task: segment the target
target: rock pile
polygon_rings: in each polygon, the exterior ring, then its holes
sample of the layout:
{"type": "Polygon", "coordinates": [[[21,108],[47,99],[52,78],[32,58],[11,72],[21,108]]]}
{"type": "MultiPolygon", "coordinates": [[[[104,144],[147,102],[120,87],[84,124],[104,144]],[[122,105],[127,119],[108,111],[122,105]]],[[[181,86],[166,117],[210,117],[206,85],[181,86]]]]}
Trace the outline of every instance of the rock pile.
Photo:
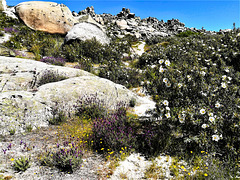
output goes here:
{"type": "MultiPolygon", "coordinates": [[[[73,33],[76,34],[86,34],[82,40],[89,39],[94,37],[98,40],[103,44],[109,43],[109,40],[105,33],[106,32],[111,38],[116,36],[120,38],[124,37],[126,35],[130,35],[135,37],[140,41],[148,39],[152,37],[160,36],[160,37],[176,35],[177,34],[184,31],[189,30],[196,32],[206,32],[206,30],[198,30],[194,28],[189,28],[185,27],[185,24],[181,22],[177,19],[168,20],[167,22],[161,21],[154,17],[150,17],[143,19],[139,18],[127,8],[122,8],[122,11],[116,15],[106,14],[96,14],[93,7],[88,7],[78,13],[72,12],[64,5],[51,2],[35,1],[31,2],[24,2],[19,4],[15,7],[16,13],[20,19],[24,21],[26,25],[33,29],[47,32],[51,33],[70,34],[77,29],[78,32],[73,33]],[[91,28],[87,29],[81,25],[77,25],[77,27],[73,27],[74,25],[80,23],[86,23],[83,25],[91,26],[91,28]],[[87,30],[92,33],[86,33],[87,30]],[[94,29],[92,32],[90,29],[94,29]],[[104,40],[99,40],[102,38],[104,40]]],[[[6,4],[6,0],[0,0],[0,11],[1,9],[1,4],[6,4]]],[[[70,35],[67,36],[66,40],[68,40],[70,35]]],[[[80,35],[75,35],[80,39],[80,35]]]]}
{"type": "MultiPolygon", "coordinates": [[[[131,35],[135,37],[140,40],[145,40],[152,37],[156,36],[160,36],[162,37],[175,35],[182,32],[189,30],[195,32],[213,33],[213,32],[202,29],[191,28],[185,27],[185,24],[181,22],[177,19],[172,19],[165,22],[156,18],[152,17],[147,17],[149,18],[142,19],[138,17],[127,8],[122,8],[122,11],[116,15],[106,14],[107,13],[101,14],[96,14],[93,7],[89,7],[84,10],[79,12],[79,15],[91,15],[94,20],[100,24],[105,26],[105,28],[111,36],[123,37],[125,35],[131,35]]],[[[77,14],[74,12],[75,16],[77,14]]]]}
{"type": "MultiPolygon", "coordinates": [[[[136,17],[135,14],[130,12],[130,9],[122,8],[122,11],[117,14],[118,15],[105,14],[97,15],[90,11],[96,21],[103,24],[104,23],[109,32],[112,36],[116,35],[116,36],[120,37],[123,35],[129,35],[127,34],[134,36],[140,40],[142,40],[155,36],[169,36],[188,30],[188,28],[186,28],[184,23],[182,23],[177,19],[167,20],[169,21],[165,22],[162,20],[160,21],[156,18],[150,17],[143,19],[139,18],[141,17],[136,17]]],[[[87,13],[86,9],[84,12],[87,13]]]]}

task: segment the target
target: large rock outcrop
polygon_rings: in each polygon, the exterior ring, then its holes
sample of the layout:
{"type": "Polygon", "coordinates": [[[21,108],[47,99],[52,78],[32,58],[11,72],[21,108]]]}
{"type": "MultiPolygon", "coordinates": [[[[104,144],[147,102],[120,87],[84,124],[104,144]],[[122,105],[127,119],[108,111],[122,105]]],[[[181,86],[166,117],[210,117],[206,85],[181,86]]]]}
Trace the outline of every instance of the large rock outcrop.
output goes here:
{"type": "Polygon", "coordinates": [[[103,30],[94,24],[90,23],[82,22],[83,23],[76,24],[68,33],[65,38],[65,40],[66,42],[77,39],[85,41],[86,40],[93,39],[91,38],[96,38],[96,40],[103,44],[109,44],[110,42],[109,38],[107,36],[103,30]]]}
{"type": "Polygon", "coordinates": [[[16,14],[20,17],[18,18],[22,19],[27,26],[35,30],[46,31],[44,32],[55,33],[66,34],[73,26],[77,21],[73,18],[72,13],[67,6],[63,5],[64,4],[59,4],[52,2],[35,1],[31,1],[29,2],[25,2],[21,3],[16,6],[15,5],[16,14]]]}
{"type": "Polygon", "coordinates": [[[132,98],[136,98],[137,107],[136,112],[141,111],[140,113],[145,112],[146,108],[152,108],[155,106],[151,102],[147,102],[141,97],[140,97],[125,87],[108,80],[91,74],[82,70],[65,67],[49,65],[44,63],[32,60],[19,58],[13,58],[0,56],[0,134],[2,135],[9,134],[10,129],[15,129],[17,133],[25,131],[27,126],[31,126],[34,128],[48,126],[48,120],[53,117],[54,112],[53,108],[66,112],[69,117],[75,112],[74,106],[79,98],[96,94],[99,99],[103,99],[106,103],[106,108],[111,109],[120,102],[129,102],[132,98]],[[38,79],[45,70],[51,70],[56,72],[59,74],[63,74],[68,78],[61,81],[44,84],[39,87],[34,86],[33,82],[38,79]],[[150,105],[148,106],[142,106],[144,102],[150,105]]]}
{"type": "Polygon", "coordinates": [[[0,11],[5,11],[7,8],[6,0],[0,0],[0,11]]]}

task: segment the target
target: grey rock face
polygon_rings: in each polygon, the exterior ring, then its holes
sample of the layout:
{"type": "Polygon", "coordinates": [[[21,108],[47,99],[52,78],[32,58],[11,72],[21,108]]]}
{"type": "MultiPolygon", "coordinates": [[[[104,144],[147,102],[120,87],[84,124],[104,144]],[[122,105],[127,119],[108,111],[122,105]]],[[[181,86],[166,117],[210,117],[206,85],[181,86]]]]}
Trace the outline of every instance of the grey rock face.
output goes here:
{"type": "Polygon", "coordinates": [[[91,38],[96,38],[96,40],[103,44],[109,44],[110,42],[110,41],[106,34],[97,26],[93,24],[89,23],[82,22],[84,23],[75,24],[74,26],[68,33],[65,38],[65,40],[66,42],[77,39],[85,41],[86,40],[93,39],[91,38]]]}
{"type": "MultiPolygon", "coordinates": [[[[58,66],[48,65],[44,63],[32,60],[19,58],[13,58],[0,56],[0,134],[2,135],[9,134],[10,129],[15,129],[16,133],[25,132],[27,126],[31,125],[34,128],[48,126],[49,124],[48,120],[52,118],[54,114],[53,110],[54,108],[65,112],[67,116],[71,117],[75,111],[74,106],[79,98],[86,96],[90,96],[97,93],[97,97],[104,100],[108,109],[112,109],[120,102],[124,102],[128,103],[133,98],[135,98],[137,105],[145,103],[150,104],[151,107],[154,107],[154,104],[148,102],[123,86],[112,82],[104,78],[100,78],[82,70],[58,66]],[[54,71],[65,75],[68,79],[56,82],[48,83],[37,87],[32,85],[32,82],[39,78],[45,69],[54,71]]],[[[145,110],[143,106],[140,107],[141,113],[145,110]]]]}

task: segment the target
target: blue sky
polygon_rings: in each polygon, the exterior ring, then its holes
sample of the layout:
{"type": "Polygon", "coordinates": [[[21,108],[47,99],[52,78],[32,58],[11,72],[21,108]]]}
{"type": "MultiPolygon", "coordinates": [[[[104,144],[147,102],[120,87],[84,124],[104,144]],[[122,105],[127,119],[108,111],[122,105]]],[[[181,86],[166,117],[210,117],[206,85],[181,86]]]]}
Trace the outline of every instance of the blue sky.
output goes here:
{"type": "MultiPolygon", "coordinates": [[[[210,0],[212,1],[204,0],[184,0],[186,1],[178,0],[67,0],[57,0],[52,2],[62,3],[68,6],[70,10],[78,12],[84,9],[89,6],[93,6],[97,14],[108,13],[115,15],[121,11],[122,7],[128,8],[134,13],[142,18],[145,18],[151,16],[166,21],[173,18],[178,19],[185,24],[186,27],[195,27],[199,29],[203,27],[208,30],[218,31],[221,29],[232,29],[234,21],[236,23],[236,27],[240,27],[240,0],[210,0]]],[[[20,0],[6,0],[8,5],[16,5],[21,2],[25,2],[20,0]]]]}

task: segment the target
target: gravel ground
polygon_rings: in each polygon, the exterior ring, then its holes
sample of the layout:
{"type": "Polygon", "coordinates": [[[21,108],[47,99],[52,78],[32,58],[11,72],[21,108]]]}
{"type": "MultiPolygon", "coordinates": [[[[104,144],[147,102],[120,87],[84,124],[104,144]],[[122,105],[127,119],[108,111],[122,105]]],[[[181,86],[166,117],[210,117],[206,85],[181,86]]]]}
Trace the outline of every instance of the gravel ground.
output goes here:
{"type": "Polygon", "coordinates": [[[101,171],[104,167],[105,161],[100,155],[91,153],[85,153],[83,157],[83,162],[80,168],[75,171],[71,174],[64,173],[55,168],[41,166],[37,159],[37,155],[44,149],[47,147],[54,146],[57,141],[57,135],[56,127],[51,127],[47,128],[43,128],[40,130],[22,135],[14,135],[10,136],[0,137],[0,150],[1,148],[0,157],[0,179],[8,176],[12,176],[12,179],[21,180],[74,180],[89,179],[93,180],[95,179],[99,179],[98,175],[98,171],[101,171]],[[13,170],[11,159],[16,159],[21,156],[31,157],[31,167],[24,172],[19,173],[13,170]],[[26,143],[27,146],[24,150],[24,145],[26,143]],[[8,148],[11,143],[11,147],[7,151],[8,148]],[[7,152],[4,155],[4,150],[7,152]],[[22,140],[22,144],[20,144],[22,140]]]}

